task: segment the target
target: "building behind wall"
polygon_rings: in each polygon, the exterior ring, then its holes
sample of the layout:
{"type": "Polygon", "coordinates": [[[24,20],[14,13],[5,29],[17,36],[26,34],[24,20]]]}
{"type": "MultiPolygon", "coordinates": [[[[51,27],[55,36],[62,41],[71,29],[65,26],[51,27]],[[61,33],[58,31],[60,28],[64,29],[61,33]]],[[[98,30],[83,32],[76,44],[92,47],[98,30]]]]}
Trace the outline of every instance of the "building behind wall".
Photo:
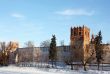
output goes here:
{"type": "MultiPolygon", "coordinates": [[[[65,60],[69,58],[70,56],[74,56],[73,57],[74,62],[79,62],[83,61],[88,57],[90,52],[93,50],[95,50],[94,45],[95,44],[90,43],[90,29],[85,26],[81,26],[77,27],[71,27],[70,32],[70,46],[57,46],[57,61],[65,62],[65,60]],[[70,50],[73,50],[73,52],[70,52],[70,50]]],[[[43,62],[48,63],[49,59],[49,47],[41,47],[25,48],[20,48],[16,47],[19,48],[14,52],[16,53],[12,52],[11,51],[10,57],[10,61],[12,64],[14,60],[16,63],[25,62],[43,62]]],[[[103,49],[104,51],[104,62],[106,63],[110,63],[110,45],[104,44],[103,43],[104,47],[103,49]]],[[[94,36],[92,35],[91,41],[94,41],[94,36]]],[[[95,55],[94,56],[95,58],[95,55]]]]}
{"type": "Polygon", "coordinates": [[[16,56],[17,60],[16,58],[16,63],[20,63],[25,62],[23,63],[28,62],[28,63],[35,62],[39,62],[41,59],[41,51],[39,47],[28,47],[26,48],[18,48],[16,52],[16,56]]]}
{"type": "MultiPolygon", "coordinates": [[[[21,63],[28,63],[26,62],[30,63],[34,62],[35,63],[49,63],[49,47],[34,47],[32,48],[19,48],[16,50],[16,54],[15,55],[17,59],[15,59],[16,63],[20,64],[21,63]]],[[[69,52],[70,46],[57,46],[57,62],[62,62],[63,63],[65,58],[68,58],[69,56],[69,52]]]]}

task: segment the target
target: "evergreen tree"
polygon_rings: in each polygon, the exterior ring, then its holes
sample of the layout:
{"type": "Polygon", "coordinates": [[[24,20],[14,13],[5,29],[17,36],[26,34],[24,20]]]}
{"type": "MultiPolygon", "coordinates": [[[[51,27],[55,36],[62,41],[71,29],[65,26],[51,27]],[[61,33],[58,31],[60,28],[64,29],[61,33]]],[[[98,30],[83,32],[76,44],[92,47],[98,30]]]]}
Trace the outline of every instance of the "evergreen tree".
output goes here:
{"type": "Polygon", "coordinates": [[[57,59],[57,54],[56,43],[56,39],[55,35],[52,35],[50,46],[49,53],[49,58],[52,63],[52,68],[55,61],[55,64],[57,59]]]}
{"type": "Polygon", "coordinates": [[[103,55],[102,42],[102,37],[101,32],[100,30],[98,34],[95,38],[95,49],[97,62],[98,66],[98,71],[99,69],[100,64],[103,59],[102,55],[103,55]]]}

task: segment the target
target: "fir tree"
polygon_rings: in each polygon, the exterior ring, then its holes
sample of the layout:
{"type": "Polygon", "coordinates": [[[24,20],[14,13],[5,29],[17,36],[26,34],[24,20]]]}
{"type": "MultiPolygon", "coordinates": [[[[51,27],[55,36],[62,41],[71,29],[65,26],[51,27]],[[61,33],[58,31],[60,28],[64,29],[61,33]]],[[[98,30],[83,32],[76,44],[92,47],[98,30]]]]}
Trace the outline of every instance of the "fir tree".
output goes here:
{"type": "Polygon", "coordinates": [[[57,54],[56,43],[56,39],[55,35],[52,35],[50,46],[49,53],[49,58],[52,63],[52,68],[53,66],[53,64],[56,63],[57,58],[57,54]]]}
{"type": "Polygon", "coordinates": [[[101,32],[100,30],[98,34],[95,38],[95,49],[97,62],[98,66],[98,71],[99,69],[100,64],[103,59],[102,54],[103,56],[102,43],[102,37],[101,32]]]}

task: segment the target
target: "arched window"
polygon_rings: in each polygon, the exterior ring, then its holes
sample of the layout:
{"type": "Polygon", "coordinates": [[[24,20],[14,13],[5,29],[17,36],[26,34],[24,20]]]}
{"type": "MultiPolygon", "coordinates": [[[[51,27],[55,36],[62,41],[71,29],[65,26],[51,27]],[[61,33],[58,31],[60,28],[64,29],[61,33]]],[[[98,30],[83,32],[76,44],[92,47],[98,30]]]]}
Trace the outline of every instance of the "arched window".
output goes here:
{"type": "Polygon", "coordinates": [[[74,36],[78,35],[77,34],[74,30],[74,36]]]}
{"type": "Polygon", "coordinates": [[[80,35],[82,35],[80,31],[79,34],[80,35]]]}
{"type": "Polygon", "coordinates": [[[85,34],[86,36],[86,31],[85,34]]]}
{"type": "Polygon", "coordinates": [[[88,33],[88,38],[89,36],[89,31],[88,33]]]}

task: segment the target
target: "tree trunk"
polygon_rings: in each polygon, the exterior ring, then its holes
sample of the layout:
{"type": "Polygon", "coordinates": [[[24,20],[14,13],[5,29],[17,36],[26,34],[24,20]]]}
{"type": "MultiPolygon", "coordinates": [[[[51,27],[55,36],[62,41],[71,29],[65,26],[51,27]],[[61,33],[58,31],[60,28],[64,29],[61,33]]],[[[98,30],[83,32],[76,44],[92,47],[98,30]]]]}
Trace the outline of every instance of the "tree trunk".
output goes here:
{"type": "Polygon", "coordinates": [[[73,64],[71,64],[71,70],[73,70],[73,64]]]}
{"type": "Polygon", "coordinates": [[[57,62],[55,61],[54,61],[56,69],[57,67],[57,62]]]}
{"type": "Polygon", "coordinates": [[[103,69],[103,62],[102,64],[102,71],[103,69]]]}
{"type": "Polygon", "coordinates": [[[52,63],[52,69],[53,67],[53,61],[51,61],[52,63]]]}
{"type": "Polygon", "coordinates": [[[99,69],[100,64],[98,62],[98,71],[99,69]]]}
{"type": "Polygon", "coordinates": [[[86,64],[84,64],[84,71],[87,71],[86,66],[86,64]]]}

